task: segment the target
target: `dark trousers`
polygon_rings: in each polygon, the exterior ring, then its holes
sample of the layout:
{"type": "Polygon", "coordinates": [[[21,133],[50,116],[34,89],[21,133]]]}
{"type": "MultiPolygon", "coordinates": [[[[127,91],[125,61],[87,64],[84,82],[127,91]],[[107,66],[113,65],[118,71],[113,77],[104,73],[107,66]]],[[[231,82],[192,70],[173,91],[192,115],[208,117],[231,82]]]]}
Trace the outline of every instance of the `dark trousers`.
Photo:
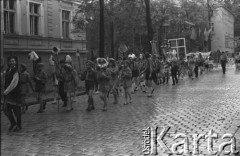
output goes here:
{"type": "Polygon", "coordinates": [[[222,71],[224,75],[226,71],[226,61],[221,61],[222,71]]]}
{"type": "Polygon", "coordinates": [[[7,103],[4,109],[4,112],[5,114],[8,118],[12,126],[16,125],[20,127],[21,127],[21,107],[19,106],[8,104],[7,103]],[[15,119],[16,116],[16,121],[15,119]]]}
{"type": "Polygon", "coordinates": [[[175,85],[177,83],[178,83],[177,73],[178,75],[177,69],[173,69],[172,71],[171,69],[171,73],[173,85],[175,85]]]}
{"type": "Polygon", "coordinates": [[[67,101],[67,94],[68,93],[64,92],[64,82],[60,81],[59,82],[59,91],[58,89],[59,93],[59,94],[63,102],[66,103],[67,101]]]}
{"type": "Polygon", "coordinates": [[[195,66],[194,70],[195,74],[195,77],[198,78],[198,66],[195,66]]]}

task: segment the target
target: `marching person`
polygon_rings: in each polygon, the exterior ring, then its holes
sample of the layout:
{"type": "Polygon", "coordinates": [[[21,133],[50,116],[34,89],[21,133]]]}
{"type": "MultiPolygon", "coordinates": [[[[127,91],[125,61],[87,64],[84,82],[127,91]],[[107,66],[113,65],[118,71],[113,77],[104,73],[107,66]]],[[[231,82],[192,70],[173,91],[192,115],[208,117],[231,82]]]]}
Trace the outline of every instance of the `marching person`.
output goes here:
{"type": "Polygon", "coordinates": [[[68,93],[67,94],[67,111],[69,112],[73,110],[72,102],[73,104],[73,102],[71,98],[74,93],[76,90],[77,82],[76,80],[77,76],[76,72],[73,67],[72,64],[72,57],[71,59],[70,55],[66,55],[64,68],[63,78],[64,80],[64,92],[68,93]]]}
{"type": "Polygon", "coordinates": [[[171,62],[171,73],[173,85],[178,84],[178,76],[177,78],[178,72],[178,66],[177,57],[175,56],[173,56],[171,62]]]}
{"type": "Polygon", "coordinates": [[[44,64],[42,63],[38,63],[36,69],[36,73],[34,77],[33,78],[33,79],[35,83],[35,92],[37,92],[37,98],[38,102],[40,105],[40,107],[37,113],[43,113],[43,110],[44,112],[46,106],[46,102],[43,100],[43,96],[45,92],[47,80],[47,76],[45,72],[43,70],[44,64]]]}
{"type": "Polygon", "coordinates": [[[195,55],[194,57],[195,67],[194,68],[195,78],[198,78],[199,66],[198,56],[195,55]]]}
{"type": "Polygon", "coordinates": [[[152,57],[152,70],[153,68],[152,73],[152,78],[153,82],[157,85],[159,85],[158,77],[159,67],[159,61],[156,55],[154,54],[152,57]]]}
{"type": "Polygon", "coordinates": [[[17,66],[17,57],[13,56],[9,57],[8,58],[8,68],[5,73],[5,89],[3,93],[4,97],[5,95],[4,108],[4,112],[11,124],[8,130],[10,131],[14,131],[14,132],[18,131],[22,129],[21,116],[21,97],[19,83],[19,74],[17,66]]]}
{"type": "Polygon", "coordinates": [[[163,81],[164,85],[166,81],[167,86],[169,81],[170,76],[170,72],[171,68],[170,59],[166,59],[168,60],[164,60],[164,77],[163,81]]]}
{"type": "Polygon", "coordinates": [[[66,107],[67,105],[67,94],[64,90],[64,77],[63,77],[65,70],[64,71],[65,60],[63,59],[61,60],[60,60],[59,64],[59,68],[57,69],[56,74],[58,81],[58,93],[63,102],[64,103],[62,107],[66,107]]]}
{"type": "Polygon", "coordinates": [[[123,67],[120,73],[121,79],[121,83],[122,81],[124,91],[125,99],[124,105],[130,104],[132,101],[131,94],[132,80],[131,82],[132,75],[132,71],[129,66],[130,62],[129,64],[129,61],[125,60],[123,64],[123,67]]]}
{"type": "Polygon", "coordinates": [[[98,66],[100,69],[97,75],[98,81],[98,89],[100,93],[100,97],[104,104],[103,107],[102,111],[107,111],[107,96],[110,90],[110,85],[111,73],[107,69],[108,63],[106,59],[104,58],[98,58],[97,61],[98,66]]]}
{"type": "Polygon", "coordinates": [[[50,55],[49,62],[49,63],[51,70],[52,81],[53,87],[53,100],[52,104],[56,104],[57,102],[58,85],[59,81],[58,81],[56,72],[57,64],[57,63],[53,57],[53,55],[50,55]]]}
{"type": "Polygon", "coordinates": [[[134,94],[137,89],[138,84],[139,70],[137,65],[136,58],[135,54],[133,54],[129,56],[130,69],[132,70],[132,88],[131,93],[134,94]]]}
{"type": "Polygon", "coordinates": [[[119,83],[118,75],[119,73],[119,69],[117,65],[116,64],[115,60],[112,58],[111,57],[108,61],[109,63],[109,67],[107,69],[108,71],[107,72],[111,73],[110,86],[111,90],[110,88],[109,92],[112,91],[114,98],[114,104],[117,104],[118,102],[117,92],[117,88],[119,83]]]}
{"type": "Polygon", "coordinates": [[[189,73],[189,77],[193,80],[194,79],[193,75],[195,66],[194,55],[193,53],[192,55],[188,57],[188,61],[189,73]]]}
{"type": "Polygon", "coordinates": [[[152,56],[148,53],[145,54],[147,61],[147,65],[145,71],[144,70],[145,76],[146,84],[149,90],[149,92],[148,97],[152,97],[153,91],[154,93],[154,88],[152,86],[152,81],[153,67],[153,63],[151,57],[152,56]]]}
{"type": "Polygon", "coordinates": [[[163,84],[164,82],[164,78],[165,80],[164,76],[165,70],[164,65],[163,58],[160,58],[159,63],[159,70],[158,75],[160,84],[163,84]]]}
{"type": "Polygon", "coordinates": [[[88,106],[86,110],[87,111],[89,112],[95,109],[94,105],[93,94],[95,87],[95,83],[97,79],[96,74],[96,72],[94,68],[94,62],[93,62],[89,60],[88,60],[86,64],[86,70],[82,73],[81,78],[82,81],[85,81],[85,84],[86,92],[88,96],[88,106]]]}
{"type": "Polygon", "coordinates": [[[28,106],[26,102],[26,97],[28,93],[29,95],[29,86],[30,86],[32,91],[34,91],[34,88],[31,80],[30,75],[27,71],[27,66],[23,63],[19,66],[21,66],[21,70],[19,74],[20,76],[19,83],[20,87],[21,99],[22,109],[22,113],[25,113],[28,108],[28,106]]]}
{"type": "Polygon", "coordinates": [[[221,65],[223,74],[227,73],[226,72],[226,66],[227,60],[227,56],[225,52],[222,52],[221,56],[220,57],[221,65]]]}
{"type": "Polygon", "coordinates": [[[204,74],[203,73],[204,67],[204,59],[201,53],[199,53],[198,58],[198,63],[200,70],[200,75],[204,74]]]}
{"type": "Polygon", "coordinates": [[[146,93],[146,87],[145,74],[144,72],[146,68],[147,61],[144,55],[145,54],[140,54],[139,57],[138,65],[139,71],[140,72],[139,77],[140,87],[143,93],[146,93]]]}

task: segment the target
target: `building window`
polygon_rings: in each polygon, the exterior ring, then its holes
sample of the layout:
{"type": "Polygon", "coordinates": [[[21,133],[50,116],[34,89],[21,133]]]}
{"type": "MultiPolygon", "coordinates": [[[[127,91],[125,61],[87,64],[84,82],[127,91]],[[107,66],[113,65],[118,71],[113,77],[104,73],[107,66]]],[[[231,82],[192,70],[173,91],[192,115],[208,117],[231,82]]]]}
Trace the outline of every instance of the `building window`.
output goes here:
{"type": "Polygon", "coordinates": [[[30,3],[29,11],[30,13],[30,34],[33,35],[39,35],[39,27],[40,11],[40,4],[32,3],[30,3]]]}
{"type": "Polygon", "coordinates": [[[4,29],[5,33],[15,33],[15,23],[16,7],[16,0],[5,0],[3,1],[4,13],[4,29]]]}
{"type": "Polygon", "coordinates": [[[63,38],[69,38],[69,34],[70,30],[69,27],[70,29],[70,11],[62,10],[62,34],[63,38]]]}

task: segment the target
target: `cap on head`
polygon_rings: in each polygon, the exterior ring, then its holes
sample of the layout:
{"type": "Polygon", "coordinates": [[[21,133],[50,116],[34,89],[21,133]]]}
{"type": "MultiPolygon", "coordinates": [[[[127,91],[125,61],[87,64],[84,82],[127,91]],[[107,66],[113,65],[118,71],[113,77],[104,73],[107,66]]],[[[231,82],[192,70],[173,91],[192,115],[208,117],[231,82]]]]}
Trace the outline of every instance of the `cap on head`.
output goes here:
{"type": "Polygon", "coordinates": [[[71,63],[72,61],[72,59],[70,55],[66,55],[65,63],[66,62],[67,63],[71,63]]]}

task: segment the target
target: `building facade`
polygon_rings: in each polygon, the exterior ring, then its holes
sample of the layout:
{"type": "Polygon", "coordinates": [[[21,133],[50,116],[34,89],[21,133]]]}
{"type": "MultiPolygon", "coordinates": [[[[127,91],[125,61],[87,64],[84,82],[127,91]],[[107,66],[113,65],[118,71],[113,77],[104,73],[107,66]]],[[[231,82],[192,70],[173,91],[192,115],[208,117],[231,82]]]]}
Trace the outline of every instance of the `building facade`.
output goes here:
{"type": "Polygon", "coordinates": [[[213,11],[213,15],[211,19],[212,27],[211,47],[211,51],[216,51],[218,50],[223,51],[227,51],[230,53],[234,53],[234,24],[235,18],[233,14],[226,8],[224,6],[218,5],[217,5],[213,11]]]}
{"type": "Polygon", "coordinates": [[[14,55],[18,56],[19,62],[24,62],[30,68],[29,72],[32,73],[32,62],[28,58],[28,52],[35,51],[41,58],[43,63],[45,63],[45,70],[50,73],[49,62],[49,58],[52,52],[53,47],[57,47],[61,50],[59,55],[59,59],[63,59],[66,54],[71,55],[73,60],[73,64],[78,71],[80,67],[83,70],[85,62],[87,58],[86,39],[86,35],[84,31],[73,32],[74,26],[72,20],[75,14],[78,9],[79,3],[75,0],[3,0],[1,6],[3,26],[3,55],[5,59],[10,55],[14,55]],[[80,54],[80,59],[75,55],[77,50],[80,54]]]}

